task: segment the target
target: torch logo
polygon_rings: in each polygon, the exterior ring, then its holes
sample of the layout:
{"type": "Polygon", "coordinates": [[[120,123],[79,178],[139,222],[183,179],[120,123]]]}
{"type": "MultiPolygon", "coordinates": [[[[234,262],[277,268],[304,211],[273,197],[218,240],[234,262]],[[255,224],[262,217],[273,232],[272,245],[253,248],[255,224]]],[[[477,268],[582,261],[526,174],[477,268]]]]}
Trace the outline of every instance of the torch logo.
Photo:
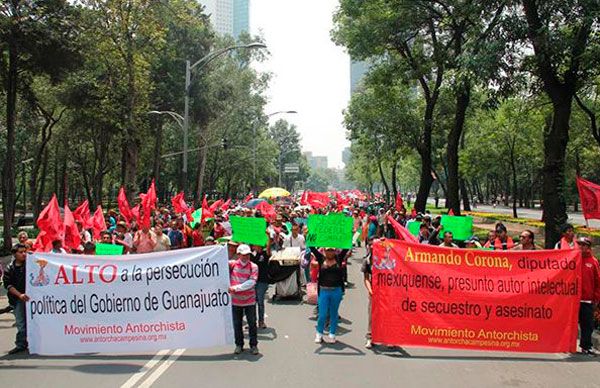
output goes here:
{"type": "Polygon", "coordinates": [[[383,258],[374,256],[374,260],[373,265],[376,269],[383,270],[394,270],[396,264],[396,260],[390,257],[392,251],[393,245],[391,242],[384,241],[380,243],[385,250],[385,254],[383,258]]]}
{"type": "Polygon", "coordinates": [[[49,284],[49,279],[44,270],[48,263],[47,260],[41,259],[39,259],[34,262],[39,265],[39,272],[36,278],[34,274],[30,274],[30,285],[36,287],[45,286],[49,284]]]}

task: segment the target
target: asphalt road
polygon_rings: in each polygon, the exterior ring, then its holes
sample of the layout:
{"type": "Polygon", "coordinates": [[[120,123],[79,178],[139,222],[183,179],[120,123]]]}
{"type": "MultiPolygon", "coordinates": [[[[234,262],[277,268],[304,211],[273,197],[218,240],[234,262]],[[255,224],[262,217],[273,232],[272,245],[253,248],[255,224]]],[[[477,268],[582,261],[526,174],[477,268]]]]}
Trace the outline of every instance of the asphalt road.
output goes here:
{"type": "MultiPolygon", "coordinates": [[[[148,354],[122,355],[96,354],[81,356],[51,357],[28,356],[14,357],[0,356],[0,375],[4,386],[51,387],[190,387],[366,387],[396,387],[400,386],[417,387],[599,387],[600,361],[575,355],[557,354],[528,354],[445,350],[417,348],[395,349],[379,348],[368,350],[364,348],[364,336],[367,324],[366,293],[361,283],[360,266],[361,251],[357,252],[349,269],[350,280],[356,284],[355,288],[348,289],[340,310],[342,319],[338,343],[334,345],[318,345],[313,342],[315,322],[312,318],[313,306],[294,302],[266,303],[268,330],[259,333],[260,356],[253,356],[246,352],[238,356],[232,354],[233,346],[207,349],[181,349],[148,354]]],[[[11,349],[15,331],[11,315],[0,315],[0,354],[11,349]]],[[[3,297],[0,306],[7,301],[3,297]]]]}

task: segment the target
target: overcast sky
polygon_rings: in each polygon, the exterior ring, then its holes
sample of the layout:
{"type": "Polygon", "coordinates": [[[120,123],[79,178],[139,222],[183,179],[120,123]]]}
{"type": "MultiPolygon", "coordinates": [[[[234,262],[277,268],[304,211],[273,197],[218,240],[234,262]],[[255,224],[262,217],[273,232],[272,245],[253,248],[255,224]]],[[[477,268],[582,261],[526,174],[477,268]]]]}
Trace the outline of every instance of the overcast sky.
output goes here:
{"type": "Polygon", "coordinates": [[[332,28],[332,15],[338,4],[338,0],[251,0],[250,21],[252,34],[260,34],[264,37],[271,55],[267,62],[258,66],[260,70],[272,71],[273,75],[268,94],[269,102],[266,109],[266,113],[282,110],[297,110],[298,114],[274,116],[271,122],[284,118],[297,126],[302,138],[303,151],[312,151],[314,155],[328,155],[329,167],[342,167],[341,156],[342,149],[349,145],[342,122],[343,116],[342,112],[348,103],[350,86],[349,59],[343,48],[335,45],[330,38],[330,32],[332,28]]]}

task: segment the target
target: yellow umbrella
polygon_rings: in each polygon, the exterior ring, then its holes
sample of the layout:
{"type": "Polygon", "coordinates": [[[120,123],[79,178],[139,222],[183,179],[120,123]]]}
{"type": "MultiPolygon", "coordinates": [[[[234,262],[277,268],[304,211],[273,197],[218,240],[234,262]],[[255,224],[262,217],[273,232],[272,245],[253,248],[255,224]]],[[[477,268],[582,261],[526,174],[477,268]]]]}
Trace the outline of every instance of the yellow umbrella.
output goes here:
{"type": "Polygon", "coordinates": [[[259,198],[267,198],[284,197],[292,195],[286,190],[282,188],[277,187],[273,187],[265,190],[261,193],[260,192],[259,198]]]}

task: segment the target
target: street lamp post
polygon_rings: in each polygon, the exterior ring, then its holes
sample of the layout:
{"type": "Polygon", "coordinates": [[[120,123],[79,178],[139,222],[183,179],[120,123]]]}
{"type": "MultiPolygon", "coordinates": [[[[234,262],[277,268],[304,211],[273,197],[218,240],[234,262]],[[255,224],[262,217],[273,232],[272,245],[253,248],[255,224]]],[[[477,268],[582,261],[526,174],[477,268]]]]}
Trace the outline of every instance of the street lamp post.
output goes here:
{"type": "Polygon", "coordinates": [[[185,85],[184,105],[183,128],[184,135],[183,148],[183,164],[182,171],[184,186],[184,191],[187,185],[188,149],[189,114],[189,93],[191,85],[191,71],[197,67],[200,69],[216,58],[232,50],[243,48],[247,49],[260,48],[266,48],[265,44],[257,42],[244,45],[236,45],[228,47],[215,51],[209,53],[205,56],[194,63],[191,64],[190,60],[186,60],[185,85]]]}
{"type": "MultiPolygon", "coordinates": [[[[256,125],[253,125],[253,185],[254,187],[253,192],[256,192],[256,136],[256,125]]],[[[294,110],[288,110],[286,111],[279,111],[271,113],[266,115],[267,118],[279,114],[297,114],[298,112],[294,110]]],[[[281,186],[281,172],[280,170],[279,179],[279,186],[281,186]]],[[[281,165],[281,151],[280,153],[280,163],[281,165]]]]}

